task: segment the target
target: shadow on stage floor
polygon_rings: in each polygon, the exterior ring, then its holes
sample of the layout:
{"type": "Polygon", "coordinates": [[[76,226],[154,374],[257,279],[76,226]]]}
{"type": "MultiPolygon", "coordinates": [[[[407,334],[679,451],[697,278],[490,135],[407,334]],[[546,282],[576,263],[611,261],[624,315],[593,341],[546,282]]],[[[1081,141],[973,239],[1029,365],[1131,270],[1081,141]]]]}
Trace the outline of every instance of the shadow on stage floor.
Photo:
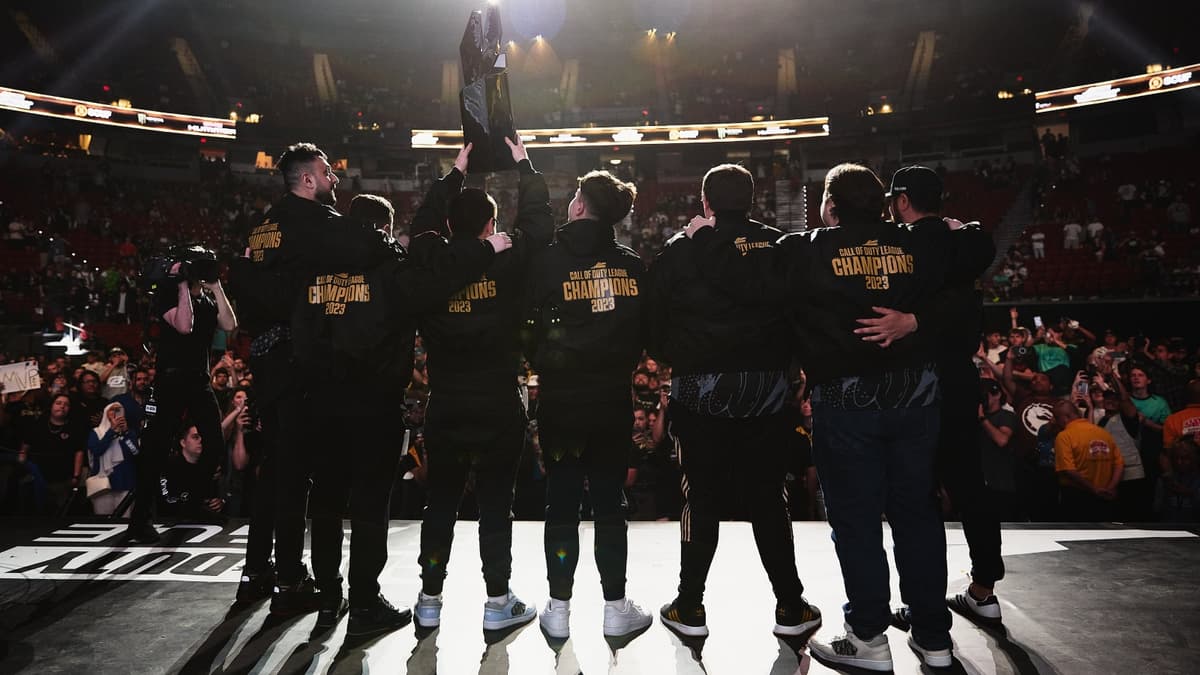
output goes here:
{"type": "MultiPolygon", "coordinates": [[[[550,640],[535,622],[500,634],[480,629],[483,593],[474,523],[459,524],[446,588],[441,627],[432,631],[405,629],[366,639],[348,638],[345,617],[331,629],[315,629],[315,614],[283,619],[270,615],[267,601],[231,607],[244,549],[244,525],[173,527],[165,545],[146,547],[121,544],[114,526],[87,522],[8,522],[0,532],[0,673],[330,673],[562,673],[788,674],[871,671],[831,667],[812,658],[805,639],[772,637],[774,603],[746,524],[724,523],[706,595],[709,638],[682,638],[656,621],[641,634],[619,642],[602,636],[602,599],[594,563],[581,560],[572,607],[570,640],[550,640]]],[[[1200,606],[1179,604],[1179,598],[1198,597],[1200,582],[1178,572],[1200,564],[1200,541],[1192,531],[1106,526],[1092,527],[1005,527],[1007,577],[998,588],[1005,624],[991,627],[954,614],[955,661],[950,669],[928,669],[907,646],[907,635],[894,627],[887,630],[896,672],[1038,675],[1108,672],[1191,673],[1200,625],[1200,606]]],[[[636,523],[630,527],[629,596],[652,613],[673,597],[678,568],[677,525],[636,523]]],[[[816,636],[826,641],[841,632],[840,605],[845,600],[838,565],[825,523],[796,524],[796,556],[809,601],[824,610],[825,623],[816,636]]],[[[398,604],[412,604],[419,586],[416,562],[419,528],[415,523],[395,522],[389,536],[389,563],[380,579],[384,594],[398,604]]],[[[540,523],[515,524],[512,589],[536,607],[545,601],[545,585],[540,523]]],[[[951,594],[964,584],[969,562],[960,529],[947,529],[951,594]]],[[[581,529],[581,550],[590,550],[594,533],[587,523],[581,529]]],[[[900,598],[893,574],[893,598],[900,598]]]]}

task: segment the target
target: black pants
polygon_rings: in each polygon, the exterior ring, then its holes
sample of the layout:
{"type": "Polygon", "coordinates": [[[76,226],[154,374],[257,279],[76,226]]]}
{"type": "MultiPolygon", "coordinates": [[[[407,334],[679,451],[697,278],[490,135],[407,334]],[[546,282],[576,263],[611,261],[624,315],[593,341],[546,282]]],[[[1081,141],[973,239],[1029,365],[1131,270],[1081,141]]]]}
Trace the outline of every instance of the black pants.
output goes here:
{"type": "Polygon", "coordinates": [[[626,503],[623,487],[629,465],[631,437],[632,404],[593,409],[585,418],[586,423],[569,424],[543,406],[539,420],[539,431],[544,463],[547,471],[546,513],[544,541],[550,597],[562,600],[571,599],[575,572],[580,554],[578,525],[585,481],[592,510],[595,532],[594,554],[605,600],[618,600],[624,597],[628,554],[627,541],[626,503]]]}
{"type": "Polygon", "coordinates": [[[312,435],[310,418],[288,345],[284,344],[251,361],[257,382],[254,401],[262,422],[265,453],[259,472],[249,529],[246,569],[253,572],[265,571],[274,545],[277,577],[281,585],[293,585],[303,580],[307,572],[302,560],[307,506],[310,484],[312,435]]]}
{"type": "Polygon", "coordinates": [[[380,589],[378,578],[387,561],[387,537],[391,488],[403,449],[403,426],[384,421],[386,412],[374,417],[323,416],[315,433],[314,480],[311,510],[312,565],[318,588],[340,591],[340,574],[343,533],[343,519],[348,503],[352,528],[349,571],[350,605],[370,605],[378,595],[380,589]]]}
{"type": "Polygon", "coordinates": [[[154,385],[154,397],[157,410],[148,423],[137,459],[135,499],[131,515],[132,522],[148,523],[152,519],[153,507],[160,491],[160,481],[165,459],[176,446],[184,423],[195,424],[201,437],[204,451],[202,462],[214,469],[223,462],[225,444],[220,425],[221,415],[210,382],[209,375],[202,371],[187,371],[165,369],[158,371],[154,385]]]}
{"type": "Polygon", "coordinates": [[[453,530],[464,491],[471,476],[478,509],[478,533],[482,570],[489,596],[501,596],[508,591],[511,574],[512,510],[516,472],[524,442],[526,419],[514,387],[512,392],[482,401],[434,395],[428,407],[424,431],[427,456],[427,504],[423,514],[419,558],[423,593],[438,596],[442,591],[453,540],[453,530]],[[488,410],[504,412],[498,415],[487,415],[488,410]]]}
{"type": "Polygon", "coordinates": [[[943,366],[941,381],[943,388],[938,453],[939,478],[960,516],[972,563],[971,577],[974,582],[989,588],[1004,577],[1005,570],[1001,554],[1000,505],[994,499],[984,480],[978,418],[979,392],[978,376],[972,367],[966,374],[948,373],[943,366]]]}
{"type": "Polygon", "coordinates": [[[679,602],[686,607],[701,605],[708,573],[717,547],[722,504],[730,491],[736,491],[750,519],[760,559],[779,603],[793,605],[800,600],[804,589],[796,569],[792,528],[785,488],[788,423],[784,414],[735,419],[696,415],[678,405],[670,409],[670,433],[677,441],[683,477],[682,486],[684,501],[681,517],[681,558],[679,602]]]}
{"type": "Polygon", "coordinates": [[[1114,517],[1116,502],[1103,499],[1093,494],[1074,487],[1062,486],[1061,491],[1062,517],[1065,522],[1102,522],[1111,521],[1114,517]]]}

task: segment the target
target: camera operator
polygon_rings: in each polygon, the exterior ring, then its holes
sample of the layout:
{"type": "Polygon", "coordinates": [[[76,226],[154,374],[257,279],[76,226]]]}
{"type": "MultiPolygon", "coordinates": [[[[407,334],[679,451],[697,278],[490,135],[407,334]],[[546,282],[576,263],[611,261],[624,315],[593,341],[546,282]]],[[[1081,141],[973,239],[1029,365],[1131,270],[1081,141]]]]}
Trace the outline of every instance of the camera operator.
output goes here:
{"type": "MultiPolygon", "coordinates": [[[[127,533],[129,540],[144,543],[155,543],[160,538],[151,523],[154,499],[147,497],[156,493],[164,455],[172,438],[179,432],[178,426],[185,413],[194,423],[206,448],[223,448],[220,426],[221,415],[210,383],[209,351],[217,327],[230,332],[237,327],[237,320],[218,277],[215,254],[196,245],[182,252],[181,259],[170,267],[166,283],[160,283],[154,296],[153,315],[162,319],[157,345],[156,375],[152,397],[156,407],[146,429],[141,452],[138,456],[136,498],[127,533]],[[174,281],[174,296],[170,291],[174,281]]],[[[220,462],[219,453],[210,452],[201,458],[207,467],[214,467],[220,462]]]]}

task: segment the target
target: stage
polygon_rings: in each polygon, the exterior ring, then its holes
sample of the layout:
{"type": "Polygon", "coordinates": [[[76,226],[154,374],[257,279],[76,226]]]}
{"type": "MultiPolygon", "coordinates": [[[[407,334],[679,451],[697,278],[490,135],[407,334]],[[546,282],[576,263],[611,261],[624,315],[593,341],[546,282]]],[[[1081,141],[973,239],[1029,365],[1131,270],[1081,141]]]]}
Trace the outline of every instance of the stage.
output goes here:
{"type": "MultiPolygon", "coordinates": [[[[679,555],[677,523],[635,523],[630,526],[629,596],[656,616],[653,626],[627,645],[610,645],[601,634],[602,600],[592,550],[591,524],[582,526],[580,565],[572,608],[572,638],[563,645],[550,645],[535,622],[518,631],[485,640],[480,624],[484,592],[474,523],[459,523],[446,586],[442,628],[418,640],[412,626],[362,643],[345,640],[346,619],[330,632],[313,634],[314,614],[279,622],[268,616],[266,602],[231,611],[245,543],[245,523],[224,526],[178,525],[164,532],[164,543],[154,547],[120,544],[121,525],[95,522],[0,520],[0,673],[445,673],[622,673],[784,674],[834,672],[772,635],[774,603],[747,524],[724,523],[705,599],[711,636],[702,643],[683,643],[657,621],[657,610],[674,597],[679,555]]],[[[954,615],[955,665],[948,672],[1017,674],[1048,673],[1194,673],[1200,642],[1200,542],[1194,530],[1098,526],[1013,526],[1004,528],[1004,551],[1008,577],[997,586],[1006,628],[991,630],[954,615]]],[[[827,523],[795,523],[797,557],[808,600],[822,609],[826,621],[817,636],[828,639],[841,630],[842,583],[827,523]]],[[[412,605],[419,588],[416,563],[419,523],[395,521],[390,534],[390,561],[381,579],[384,593],[397,604],[412,605]]],[[[514,592],[540,609],[547,597],[540,522],[517,522],[514,529],[514,592]]],[[[969,563],[963,534],[953,526],[947,530],[951,593],[964,587],[969,563]]],[[[930,672],[907,647],[904,632],[888,630],[896,673],[930,672]]],[[[892,575],[893,597],[898,603],[897,579],[892,575]]]]}

